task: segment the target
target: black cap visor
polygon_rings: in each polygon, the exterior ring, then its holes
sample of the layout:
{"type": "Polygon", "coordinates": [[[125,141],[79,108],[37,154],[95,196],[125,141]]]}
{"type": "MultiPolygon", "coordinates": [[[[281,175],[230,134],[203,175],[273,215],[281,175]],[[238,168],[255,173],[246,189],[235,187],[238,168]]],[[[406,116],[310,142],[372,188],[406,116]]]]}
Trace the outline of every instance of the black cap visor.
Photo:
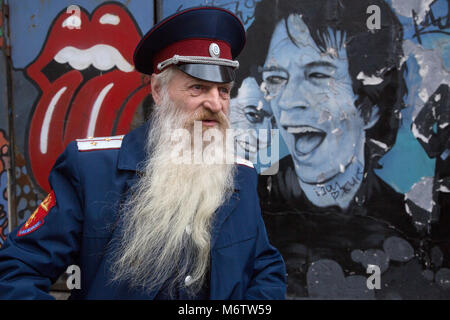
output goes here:
{"type": "Polygon", "coordinates": [[[178,68],[185,73],[195,78],[211,82],[222,83],[227,83],[231,82],[235,80],[235,71],[233,67],[227,66],[207,64],[193,64],[187,63],[183,64],[177,65],[178,68]]]}

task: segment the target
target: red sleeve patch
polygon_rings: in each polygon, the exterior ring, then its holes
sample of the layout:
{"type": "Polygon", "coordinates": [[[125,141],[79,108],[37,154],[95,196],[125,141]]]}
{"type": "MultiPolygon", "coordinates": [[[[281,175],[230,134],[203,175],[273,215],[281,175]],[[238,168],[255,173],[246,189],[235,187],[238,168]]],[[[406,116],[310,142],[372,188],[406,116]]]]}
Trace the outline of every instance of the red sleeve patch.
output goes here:
{"type": "Polygon", "coordinates": [[[55,195],[53,189],[36,209],[26,222],[19,230],[17,234],[18,237],[28,234],[36,230],[43,225],[44,222],[43,219],[49,212],[52,207],[56,205],[56,200],[55,195]]]}

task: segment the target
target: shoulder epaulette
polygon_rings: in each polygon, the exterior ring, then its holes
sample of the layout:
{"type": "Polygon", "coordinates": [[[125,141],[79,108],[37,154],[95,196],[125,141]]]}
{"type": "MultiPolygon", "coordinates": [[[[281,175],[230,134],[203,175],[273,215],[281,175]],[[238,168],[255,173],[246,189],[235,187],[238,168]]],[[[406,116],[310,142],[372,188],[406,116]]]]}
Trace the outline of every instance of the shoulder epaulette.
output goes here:
{"type": "Polygon", "coordinates": [[[240,157],[236,157],[236,161],[235,159],[236,164],[242,165],[252,168],[254,168],[253,163],[250,161],[246,159],[240,157]]]}
{"type": "Polygon", "coordinates": [[[117,135],[119,136],[101,137],[90,137],[86,139],[76,139],[78,150],[79,151],[103,150],[112,149],[120,149],[124,135],[117,135]]]}

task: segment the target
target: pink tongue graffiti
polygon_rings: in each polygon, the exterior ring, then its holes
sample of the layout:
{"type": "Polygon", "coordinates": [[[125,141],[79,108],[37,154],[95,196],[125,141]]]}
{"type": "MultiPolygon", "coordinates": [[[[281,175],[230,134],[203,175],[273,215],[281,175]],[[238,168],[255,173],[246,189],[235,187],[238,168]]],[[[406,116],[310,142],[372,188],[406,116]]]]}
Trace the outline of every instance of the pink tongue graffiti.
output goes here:
{"type": "Polygon", "coordinates": [[[71,140],[93,136],[107,136],[127,133],[134,113],[138,105],[150,92],[149,86],[143,86],[139,73],[134,70],[132,59],[134,49],[140,39],[140,33],[126,9],[118,4],[104,4],[95,10],[90,19],[83,10],[78,17],[64,12],[56,18],[40,56],[26,68],[27,73],[40,87],[42,94],[36,103],[29,128],[28,143],[29,157],[34,178],[45,191],[49,192],[48,175],[57,158],[71,140]]]}

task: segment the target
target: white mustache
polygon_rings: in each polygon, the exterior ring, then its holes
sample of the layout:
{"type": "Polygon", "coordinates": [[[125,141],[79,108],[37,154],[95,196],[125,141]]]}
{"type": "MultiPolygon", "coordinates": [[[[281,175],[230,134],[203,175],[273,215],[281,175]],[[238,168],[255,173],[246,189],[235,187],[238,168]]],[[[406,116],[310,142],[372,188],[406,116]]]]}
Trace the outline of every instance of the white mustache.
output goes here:
{"type": "Polygon", "coordinates": [[[124,72],[130,72],[134,70],[134,66],[128,63],[117,49],[109,45],[103,44],[98,44],[86,49],[80,49],[70,46],[65,47],[56,54],[54,58],[55,61],[62,64],[67,63],[73,68],[77,70],[83,70],[92,65],[96,68],[102,71],[106,71],[114,67],[115,67],[124,72]]]}

